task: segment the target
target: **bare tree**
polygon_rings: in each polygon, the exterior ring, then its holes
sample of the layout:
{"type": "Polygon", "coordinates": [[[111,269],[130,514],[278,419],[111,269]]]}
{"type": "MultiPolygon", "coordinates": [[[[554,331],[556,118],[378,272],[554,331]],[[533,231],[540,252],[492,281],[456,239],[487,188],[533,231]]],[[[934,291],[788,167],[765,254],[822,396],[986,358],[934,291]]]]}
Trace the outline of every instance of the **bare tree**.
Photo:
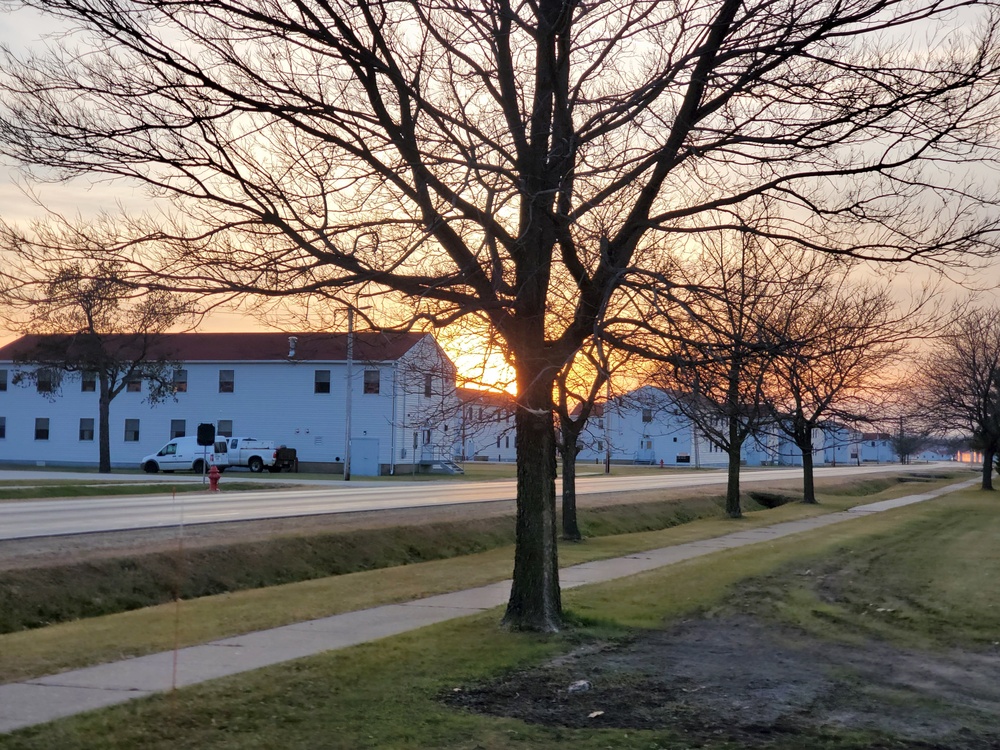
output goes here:
{"type": "Polygon", "coordinates": [[[924,360],[921,370],[923,382],[922,403],[941,428],[965,432],[971,435],[970,447],[983,452],[982,489],[993,490],[992,475],[994,459],[1000,452],[1000,308],[980,308],[965,311],[955,319],[933,350],[924,360]]]}
{"type": "MultiPolygon", "coordinates": [[[[563,466],[561,516],[562,520],[562,539],[579,542],[583,538],[579,528],[576,499],[576,463],[580,448],[580,440],[600,398],[608,383],[612,373],[607,350],[592,341],[561,370],[556,381],[555,411],[558,421],[557,444],[563,466]]],[[[609,416],[602,412],[605,419],[609,416]]]]}
{"type": "Polygon", "coordinates": [[[669,364],[661,373],[660,385],[675,393],[676,408],[695,425],[702,434],[727,454],[728,471],[726,509],[728,516],[741,517],[739,473],[744,442],[769,422],[768,396],[773,390],[775,362],[787,345],[788,316],[815,293],[819,276],[830,263],[821,259],[799,262],[779,247],[764,244],[756,234],[748,232],[720,233],[713,239],[703,238],[703,250],[683,265],[683,274],[693,295],[686,306],[691,312],[687,318],[673,318],[672,354],[667,357],[669,364]]]}
{"type": "Polygon", "coordinates": [[[905,465],[911,463],[913,455],[921,451],[928,444],[928,435],[924,434],[902,431],[902,425],[900,431],[893,434],[891,441],[893,449],[896,454],[900,459],[900,463],[905,465]]]}
{"type": "Polygon", "coordinates": [[[852,282],[847,274],[832,276],[823,273],[815,279],[815,290],[807,300],[790,299],[783,302],[783,327],[774,333],[781,345],[772,365],[773,389],[768,400],[772,423],[790,438],[801,452],[803,465],[803,502],[816,503],[813,475],[814,433],[828,419],[846,418],[857,419],[859,399],[885,389],[891,376],[889,368],[905,352],[907,340],[928,332],[928,308],[933,295],[926,291],[917,295],[906,310],[897,310],[888,286],[852,282]]]}
{"type": "Polygon", "coordinates": [[[120,279],[120,267],[107,263],[88,268],[78,263],[53,267],[8,267],[0,276],[0,300],[4,303],[7,325],[28,334],[16,343],[15,361],[26,366],[14,376],[19,381],[32,384],[55,397],[64,374],[72,373],[91,380],[98,397],[99,473],[111,472],[110,428],[109,419],[111,402],[126,388],[147,386],[146,401],[152,404],[174,397],[176,364],[163,333],[184,320],[189,310],[182,300],[164,291],[139,294],[120,279]]]}
{"type": "Polygon", "coordinates": [[[471,314],[484,317],[503,340],[517,373],[518,505],[513,585],[505,619],[512,627],[553,630],[560,626],[552,388],[556,375],[595,330],[608,297],[651,255],[652,237],[734,227],[741,204],[765,194],[790,209],[769,231],[800,247],[880,259],[937,261],[989,251],[995,221],[981,213],[984,199],[951,166],[985,157],[993,144],[997,64],[990,4],[931,0],[880,0],[681,3],[548,0],[527,4],[299,0],[19,0],[71,28],[46,55],[3,59],[0,75],[0,152],[34,168],[37,177],[122,179],[148,187],[164,209],[117,225],[118,256],[131,264],[134,282],[182,291],[275,296],[396,293],[410,302],[415,318],[441,325],[471,314]],[[558,323],[546,315],[554,298],[573,311],[558,323]]]}

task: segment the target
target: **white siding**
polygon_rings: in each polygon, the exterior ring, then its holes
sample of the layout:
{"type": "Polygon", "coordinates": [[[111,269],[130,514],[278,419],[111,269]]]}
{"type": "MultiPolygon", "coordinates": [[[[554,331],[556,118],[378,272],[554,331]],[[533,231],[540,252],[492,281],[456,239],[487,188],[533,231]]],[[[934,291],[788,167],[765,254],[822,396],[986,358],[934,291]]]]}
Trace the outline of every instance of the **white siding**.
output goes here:
{"type": "MultiPolygon", "coordinates": [[[[269,439],[297,449],[300,462],[341,462],[345,455],[347,366],[343,361],[273,361],[265,362],[187,362],[180,366],[187,371],[187,391],[153,406],[145,401],[149,391],[146,383],[141,393],[121,392],[110,405],[111,458],[115,466],[137,466],[142,457],[155,452],[170,439],[171,420],[185,420],[186,435],[194,435],[198,423],[231,420],[233,435],[269,439]],[[330,370],[330,393],[315,393],[315,371],[330,370]],[[233,393],[219,393],[219,370],[234,370],[233,393]],[[125,419],[139,419],[140,441],[125,442],[125,419]]],[[[454,368],[432,337],[427,335],[397,363],[354,361],[352,380],[352,436],[379,439],[379,463],[386,467],[393,463],[393,440],[399,450],[406,426],[401,417],[405,409],[421,415],[420,427],[442,437],[454,428],[447,420],[454,397],[454,368]],[[409,394],[409,405],[403,406],[405,388],[395,377],[413,363],[441,374],[441,385],[430,399],[424,395],[422,374],[419,393],[409,394]],[[379,371],[379,394],[364,393],[364,370],[379,371]]],[[[36,392],[34,385],[14,385],[9,382],[17,366],[0,362],[0,369],[8,369],[8,389],[0,392],[0,416],[6,419],[6,436],[0,439],[0,462],[82,464],[98,463],[98,393],[81,391],[79,375],[65,375],[60,390],[50,398],[36,392]],[[79,441],[80,418],[94,418],[94,441],[79,441]],[[34,440],[35,418],[50,419],[49,441],[34,440]]]]}

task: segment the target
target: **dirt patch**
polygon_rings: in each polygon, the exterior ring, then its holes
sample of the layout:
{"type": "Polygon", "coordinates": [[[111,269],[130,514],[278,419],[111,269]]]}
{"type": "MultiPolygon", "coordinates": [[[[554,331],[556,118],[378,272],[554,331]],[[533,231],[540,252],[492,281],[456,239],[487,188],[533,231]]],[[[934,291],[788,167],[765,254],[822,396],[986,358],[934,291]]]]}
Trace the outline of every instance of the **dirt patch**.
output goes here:
{"type": "Polygon", "coordinates": [[[447,703],[486,714],[518,718],[531,723],[563,727],[673,730],[696,742],[733,741],[749,747],[766,745],[781,736],[803,740],[852,732],[872,733],[860,746],[982,750],[1000,747],[1000,654],[953,651],[937,655],[901,649],[877,641],[850,646],[821,641],[795,629],[743,616],[688,621],[669,629],[644,634],[623,645],[590,645],[530,671],[513,674],[488,684],[461,688],[444,696],[447,703]]]}

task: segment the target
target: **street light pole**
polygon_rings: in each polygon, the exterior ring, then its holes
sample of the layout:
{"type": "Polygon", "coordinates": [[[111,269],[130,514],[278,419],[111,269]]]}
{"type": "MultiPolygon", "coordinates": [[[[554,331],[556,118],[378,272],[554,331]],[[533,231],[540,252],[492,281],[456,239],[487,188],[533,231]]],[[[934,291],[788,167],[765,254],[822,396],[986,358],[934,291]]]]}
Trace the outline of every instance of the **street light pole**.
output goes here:
{"type": "Polygon", "coordinates": [[[354,308],[349,306],[348,313],[346,379],[345,430],[345,447],[344,480],[349,482],[351,478],[351,435],[353,368],[354,308]]]}

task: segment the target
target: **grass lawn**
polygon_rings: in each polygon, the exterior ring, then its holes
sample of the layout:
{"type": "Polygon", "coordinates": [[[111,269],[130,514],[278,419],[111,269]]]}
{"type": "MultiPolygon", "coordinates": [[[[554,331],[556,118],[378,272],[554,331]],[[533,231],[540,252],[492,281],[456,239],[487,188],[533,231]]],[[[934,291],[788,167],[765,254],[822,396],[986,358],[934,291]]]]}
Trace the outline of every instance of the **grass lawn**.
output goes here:
{"type": "MultiPolygon", "coordinates": [[[[752,547],[727,551],[618,581],[563,592],[572,627],[554,638],[504,632],[498,626],[499,610],[338,652],[320,655],[0,737],[0,748],[170,748],[433,748],[463,750],[602,748],[681,750],[695,745],[711,750],[732,750],[743,746],[721,736],[694,742],[678,729],[597,729],[545,726],[446,707],[439,698],[460,688],[535,665],[589,643],[613,644],[685,618],[751,612],[775,622],[793,624],[833,641],[854,642],[873,637],[932,650],[990,648],[1000,627],[1000,558],[993,543],[1000,530],[995,495],[971,491],[752,547]]],[[[180,632],[199,631],[196,642],[238,626],[264,627],[289,614],[294,619],[493,580],[509,569],[509,549],[480,555],[291,585],[183,604],[180,632]]],[[[153,647],[157,622],[165,639],[171,639],[176,609],[163,607],[2,637],[0,655],[25,650],[50,638],[83,650],[128,632],[143,631],[153,647]]],[[[760,523],[754,516],[743,521],[704,520],[672,529],[563,547],[563,564],[697,538],[760,523]]],[[[910,744],[876,744],[867,732],[825,730],[774,734],[766,748],[827,748],[918,747],[910,744]]],[[[762,523],[772,523],[822,509],[786,506],[760,514],[762,523]]],[[[857,502],[843,495],[825,504],[844,506],[857,502]]]]}

